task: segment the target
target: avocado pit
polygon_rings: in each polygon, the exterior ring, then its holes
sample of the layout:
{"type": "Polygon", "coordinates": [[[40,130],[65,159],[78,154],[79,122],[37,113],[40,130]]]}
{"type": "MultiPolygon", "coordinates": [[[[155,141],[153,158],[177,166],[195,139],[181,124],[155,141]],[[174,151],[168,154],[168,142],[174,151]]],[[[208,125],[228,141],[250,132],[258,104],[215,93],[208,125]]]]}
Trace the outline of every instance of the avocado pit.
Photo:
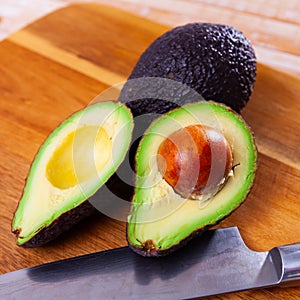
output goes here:
{"type": "Polygon", "coordinates": [[[158,149],[157,161],[158,169],[166,182],[182,197],[194,200],[206,199],[211,197],[219,191],[228,177],[232,169],[233,159],[232,152],[229,144],[222,133],[217,129],[199,124],[195,124],[179,129],[166,138],[160,145],[158,149]]]}

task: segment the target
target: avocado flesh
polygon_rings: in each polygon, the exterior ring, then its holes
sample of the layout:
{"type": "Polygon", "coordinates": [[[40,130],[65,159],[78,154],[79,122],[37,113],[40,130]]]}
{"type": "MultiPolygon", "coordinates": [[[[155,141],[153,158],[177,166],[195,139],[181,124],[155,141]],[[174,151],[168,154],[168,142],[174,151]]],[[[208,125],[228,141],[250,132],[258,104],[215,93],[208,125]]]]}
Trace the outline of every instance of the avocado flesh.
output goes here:
{"type": "Polygon", "coordinates": [[[22,197],[16,210],[11,230],[17,235],[17,244],[25,246],[38,246],[47,242],[75,224],[81,219],[93,211],[91,204],[85,202],[111,177],[123,160],[130,144],[133,125],[132,114],[123,104],[108,101],[91,105],[73,115],[58,126],[49,136],[39,150],[32,164],[22,197]]]}
{"type": "Polygon", "coordinates": [[[256,167],[256,148],[251,131],[239,115],[232,111],[226,106],[212,102],[200,102],[189,104],[170,112],[153,122],[146,132],[138,147],[136,159],[137,178],[135,192],[132,205],[132,211],[128,219],[127,238],[132,249],[145,256],[156,256],[165,255],[175,250],[196,234],[219,222],[234,211],[245,199],[253,183],[256,167]],[[158,170],[156,156],[159,146],[165,138],[180,128],[199,123],[220,130],[223,134],[231,148],[233,156],[233,168],[232,173],[218,193],[200,201],[185,199],[178,195],[164,179],[158,170]]]}
{"type": "Polygon", "coordinates": [[[247,103],[252,92],[256,76],[256,59],[255,52],[250,42],[243,33],[233,27],[221,24],[205,23],[192,23],[173,28],[156,39],[142,54],[131,73],[121,92],[120,100],[130,107],[134,116],[149,113],[157,113],[161,114],[189,102],[199,101],[199,94],[206,100],[212,100],[226,104],[239,113],[247,103]],[[168,80],[157,80],[153,84],[153,78],[170,79],[168,80]],[[172,84],[172,81],[181,83],[181,85],[172,84]],[[137,80],[145,77],[147,80],[137,80]]]}

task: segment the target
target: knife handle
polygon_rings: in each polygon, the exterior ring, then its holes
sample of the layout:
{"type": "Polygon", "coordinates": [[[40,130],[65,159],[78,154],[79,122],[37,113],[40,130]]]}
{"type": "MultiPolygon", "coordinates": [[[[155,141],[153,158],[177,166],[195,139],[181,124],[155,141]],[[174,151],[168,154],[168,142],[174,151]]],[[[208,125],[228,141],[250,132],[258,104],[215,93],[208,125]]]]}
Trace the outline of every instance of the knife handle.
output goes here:
{"type": "Polygon", "coordinates": [[[276,247],[271,251],[276,255],[272,257],[275,258],[275,262],[279,269],[278,270],[280,278],[280,284],[285,286],[300,285],[300,243],[293,244],[276,247]],[[276,262],[277,259],[277,264],[276,262]]]}

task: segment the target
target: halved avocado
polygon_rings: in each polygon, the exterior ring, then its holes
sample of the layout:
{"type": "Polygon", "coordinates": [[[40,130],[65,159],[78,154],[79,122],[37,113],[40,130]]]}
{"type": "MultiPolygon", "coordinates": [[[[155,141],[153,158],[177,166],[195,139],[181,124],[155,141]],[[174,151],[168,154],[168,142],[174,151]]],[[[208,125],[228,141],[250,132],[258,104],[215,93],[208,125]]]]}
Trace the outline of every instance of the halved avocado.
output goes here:
{"type": "Polygon", "coordinates": [[[51,240],[96,210],[87,200],[112,176],[124,158],[130,144],[133,127],[133,120],[130,111],[120,103],[108,101],[94,104],[72,115],[58,126],[49,136],[39,150],[32,164],[23,193],[13,219],[12,230],[17,235],[17,244],[26,247],[39,246],[51,240]]]}
{"type": "MultiPolygon", "coordinates": [[[[257,152],[252,132],[240,115],[234,112],[227,106],[210,101],[208,102],[202,101],[197,103],[189,104],[169,112],[153,122],[146,132],[140,143],[137,151],[136,162],[137,178],[131,213],[128,218],[127,233],[127,239],[130,247],[138,253],[144,256],[160,256],[168,254],[182,246],[191,238],[218,223],[240,206],[245,199],[251,188],[255,177],[257,152]],[[189,198],[181,196],[164,178],[163,173],[159,171],[158,160],[158,154],[160,147],[166,139],[183,128],[198,125],[220,132],[226,140],[231,150],[232,156],[232,167],[227,178],[223,180],[218,190],[196,198],[189,198]]],[[[193,172],[194,165],[191,161],[190,168],[193,172]]],[[[215,156],[214,161],[219,159],[215,156]]]]}

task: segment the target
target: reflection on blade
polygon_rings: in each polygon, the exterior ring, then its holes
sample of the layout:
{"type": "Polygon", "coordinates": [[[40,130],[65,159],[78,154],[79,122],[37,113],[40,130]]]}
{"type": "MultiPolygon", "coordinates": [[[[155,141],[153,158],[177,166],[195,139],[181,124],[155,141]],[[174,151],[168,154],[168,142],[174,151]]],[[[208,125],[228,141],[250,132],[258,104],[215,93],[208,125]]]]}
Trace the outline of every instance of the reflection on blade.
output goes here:
{"type": "Polygon", "coordinates": [[[253,252],[246,247],[236,227],[232,227],[207,232],[177,252],[166,257],[158,258],[147,258],[141,257],[134,253],[127,247],[96,253],[8,273],[0,276],[0,299],[5,297],[32,299],[83,299],[87,298],[116,299],[173,299],[192,298],[271,285],[278,283],[280,277],[272,260],[272,256],[267,252],[253,252]]]}

